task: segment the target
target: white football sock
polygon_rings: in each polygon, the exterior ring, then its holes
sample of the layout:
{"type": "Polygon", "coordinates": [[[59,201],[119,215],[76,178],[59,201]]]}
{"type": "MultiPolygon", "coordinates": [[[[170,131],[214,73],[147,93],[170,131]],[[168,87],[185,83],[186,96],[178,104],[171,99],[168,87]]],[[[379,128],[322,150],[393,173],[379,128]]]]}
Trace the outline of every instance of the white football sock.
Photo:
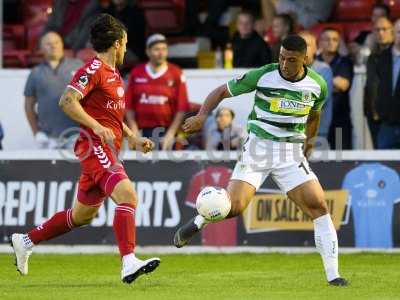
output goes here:
{"type": "Polygon", "coordinates": [[[203,216],[199,215],[198,214],[195,218],[194,222],[200,231],[201,230],[206,226],[204,225],[207,225],[209,223],[203,216]]]}
{"type": "Polygon", "coordinates": [[[336,278],[340,277],[338,270],[338,243],[337,234],[330,216],[331,215],[327,214],[314,219],[314,232],[316,248],[321,255],[326,275],[328,282],[336,278]]]}
{"type": "Polygon", "coordinates": [[[122,262],[124,266],[127,265],[128,265],[133,262],[137,260],[137,259],[134,253],[129,253],[131,254],[124,255],[122,258],[122,262]]]}

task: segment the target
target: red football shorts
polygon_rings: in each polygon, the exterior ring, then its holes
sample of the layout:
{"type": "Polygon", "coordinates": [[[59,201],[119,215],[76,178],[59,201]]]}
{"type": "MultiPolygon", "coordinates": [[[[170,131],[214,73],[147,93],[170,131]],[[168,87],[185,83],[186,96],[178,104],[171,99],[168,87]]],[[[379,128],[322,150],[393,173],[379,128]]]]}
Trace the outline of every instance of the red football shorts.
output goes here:
{"type": "Polygon", "coordinates": [[[79,181],[78,193],[77,197],[79,202],[85,205],[99,207],[105,199],[111,195],[116,185],[122,180],[128,178],[124,168],[117,159],[117,153],[114,153],[109,146],[94,143],[93,145],[88,140],[79,139],[75,146],[75,155],[80,159],[81,173],[79,181]]]}

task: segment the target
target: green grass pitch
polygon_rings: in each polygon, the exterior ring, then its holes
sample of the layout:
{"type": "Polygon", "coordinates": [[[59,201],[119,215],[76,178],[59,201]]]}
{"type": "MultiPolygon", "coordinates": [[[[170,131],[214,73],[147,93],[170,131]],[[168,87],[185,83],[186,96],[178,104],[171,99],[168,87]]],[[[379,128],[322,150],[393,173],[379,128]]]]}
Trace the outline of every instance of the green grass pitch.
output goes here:
{"type": "Polygon", "coordinates": [[[289,254],[239,254],[161,255],[161,265],[156,271],[148,276],[144,275],[131,285],[122,284],[120,280],[120,263],[117,255],[65,255],[33,254],[30,263],[30,274],[24,278],[16,272],[11,254],[0,254],[0,299],[58,300],[65,299],[81,300],[126,299],[159,299],[163,300],[174,299],[203,299],[207,300],[222,299],[329,299],[333,300],[346,299],[400,299],[400,254],[373,254],[363,253],[361,254],[343,254],[340,259],[342,275],[348,279],[351,285],[345,288],[329,287],[326,283],[319,254],[289,254]]]}

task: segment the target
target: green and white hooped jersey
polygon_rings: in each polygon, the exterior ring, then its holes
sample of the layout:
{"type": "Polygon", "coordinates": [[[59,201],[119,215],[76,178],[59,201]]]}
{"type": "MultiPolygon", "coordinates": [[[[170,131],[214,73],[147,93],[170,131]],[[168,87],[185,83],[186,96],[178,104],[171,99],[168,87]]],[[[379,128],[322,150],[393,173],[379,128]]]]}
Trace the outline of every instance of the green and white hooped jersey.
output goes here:
{"type": "Polygon", "coordinates": [[[257,69],[251,70],[238,78],[231,80],[227,83],[227,87],[231,95],[235,96],[256,90],[253,109],[248,118],[248,131],[255,134],[259,138],[283,142],[304,142],[305,138],[305,127],[310,110],[316,111],[320,111],[327,95],[327,84],[323,78],[310,68],[306,68],[306,74],[304,78],[296,82],[292,82],[284,79],[280,74],[278,64],[269,64],[257,69]]]}

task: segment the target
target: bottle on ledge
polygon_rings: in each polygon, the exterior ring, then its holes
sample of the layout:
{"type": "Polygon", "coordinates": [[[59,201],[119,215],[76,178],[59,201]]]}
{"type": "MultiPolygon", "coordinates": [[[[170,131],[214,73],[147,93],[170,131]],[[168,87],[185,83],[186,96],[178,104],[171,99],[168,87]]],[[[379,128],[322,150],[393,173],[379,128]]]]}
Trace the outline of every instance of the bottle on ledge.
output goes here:
{"type": "Polygon", "coordinates": [[[227,69],[232,69],[233,67],[233,55],[232,44],[230,43],[229,42],[226,46],[224,53],[224,68],[227,69]]]}

